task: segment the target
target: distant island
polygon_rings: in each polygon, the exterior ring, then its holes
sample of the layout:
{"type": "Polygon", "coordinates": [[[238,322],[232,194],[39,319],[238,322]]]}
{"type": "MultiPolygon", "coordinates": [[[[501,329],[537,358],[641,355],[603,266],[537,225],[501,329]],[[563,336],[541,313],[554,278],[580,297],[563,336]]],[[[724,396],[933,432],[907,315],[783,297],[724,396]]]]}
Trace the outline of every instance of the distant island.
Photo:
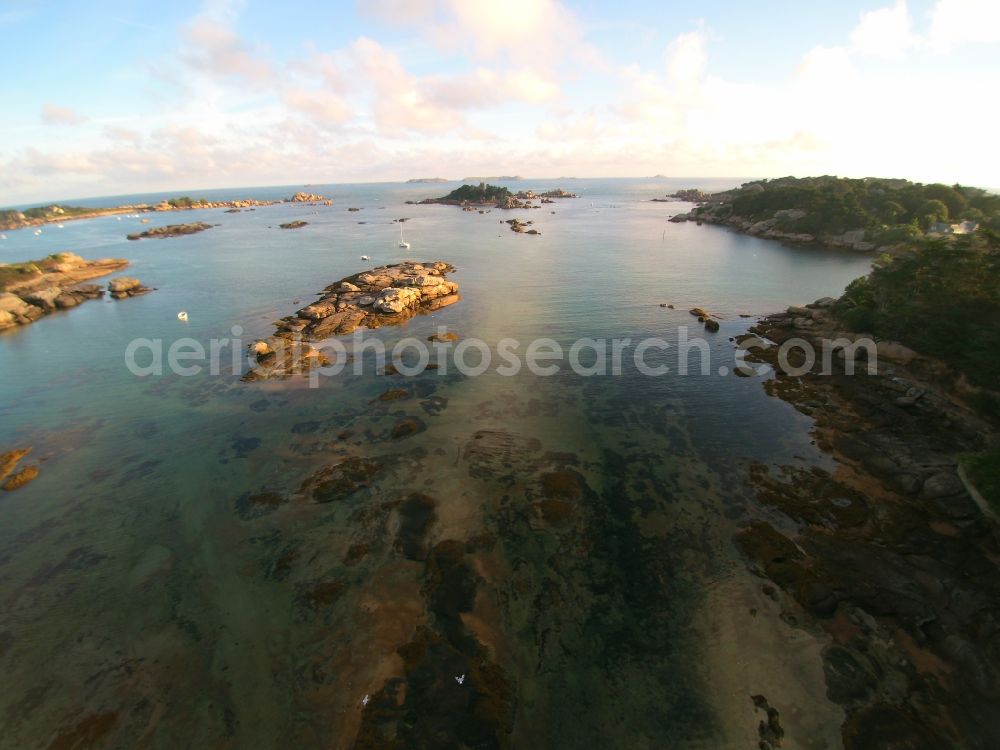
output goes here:
{"type": "Polygon", "coordinates": [[[514,194],[506,187],[481,182],[477,185],[465,184],[446,195],[438,198],[429,198],[414,203],[421,204],[438,204],[462,206],[468,210],[477,207],[492,206],[503,209],[537,208],[546,203],[552,203],[555,198],[574,198],[579,197],[560,188],[536,194],[533,190],[524,190],[514,194]],[[531,200],[538,200],[539,204],[531,204],[531,200]]]}
{"type": "Polygon", "coordinates": [[[672,217],[673,222],[693,221],[724,225],[749,234],[800,243],[813,243],[865,252],[872,251],[887,252],[897,245],[922,236],[969,234],[981,226],[1000,231],[1000,196],[978,188],[955,185],[913,183],[907,180],[870,178],[856,179],[823,176],[752,181],[732,190],[711,194],[696,190],[679,190],[670,199],[700,203],[693,211],[672,217]]]}
{"type": "Polygon", "coordinates": [[[501,175],[499,176],[480,176],[466,177],[462,179],[462,182],[469,183],[493,181],[520,181],[524,179],[521,175],[501,175]]]}
{"type": "Polygon", "coordinates": [[[445,183],[449,181],[445,178],[435,177],[426,177],[424,178],[412,178],[406,181],[408,184],[421,183],[445,183]]]}

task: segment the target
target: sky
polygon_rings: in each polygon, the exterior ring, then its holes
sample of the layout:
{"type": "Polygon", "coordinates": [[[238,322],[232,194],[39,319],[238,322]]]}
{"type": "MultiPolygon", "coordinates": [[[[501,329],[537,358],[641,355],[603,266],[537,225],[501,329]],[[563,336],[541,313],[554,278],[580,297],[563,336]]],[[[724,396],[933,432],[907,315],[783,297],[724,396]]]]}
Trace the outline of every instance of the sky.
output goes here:
{"type": "Polygon", "coordinates": [[[781,0],[618,1],[372,0],[357,3],[214,0],[161,3],[116,0],[0,2],[0,206],[78,196],[263,185],[404,180],[409,178],[517,174],[533,177],[768,177],[817,174],[893,177],[1000,187],[1000,150],[996,144],[1000,75],[1000,0],[845,0],[823,3],[781,0]]]}

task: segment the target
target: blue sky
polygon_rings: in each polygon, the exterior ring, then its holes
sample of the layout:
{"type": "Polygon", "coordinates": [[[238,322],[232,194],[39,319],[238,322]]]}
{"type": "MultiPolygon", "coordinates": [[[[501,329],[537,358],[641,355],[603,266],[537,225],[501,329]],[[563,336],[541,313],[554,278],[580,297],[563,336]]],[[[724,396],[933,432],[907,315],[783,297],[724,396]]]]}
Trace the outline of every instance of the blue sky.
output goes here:
{"type": "Polygon", "coordinates": [[[894,176],[995,186],[1000,167],[992,133],[997,112],[991,101],[1000,85],[1000,3],[995,0],[879,0],[833,3],[708,1],[691,3],[528,0],[507,4],[483,0],[371,0],[365,3],[308,4],[221,0],[171,3],[115,2],[2,2],[0,8],[3,118],[0,122],[0,205],[72,195],[286,183],[405,179],[409,177],[504,173],[593,176],[766,176],[817,173],[894,176]]]}

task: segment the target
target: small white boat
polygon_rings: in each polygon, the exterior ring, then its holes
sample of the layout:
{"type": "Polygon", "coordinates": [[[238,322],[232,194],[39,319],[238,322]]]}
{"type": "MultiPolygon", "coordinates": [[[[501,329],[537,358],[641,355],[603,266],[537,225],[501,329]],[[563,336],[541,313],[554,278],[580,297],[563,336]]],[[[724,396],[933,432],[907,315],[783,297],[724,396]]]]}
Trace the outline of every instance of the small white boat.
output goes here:
{"type": "Polygon", "coordinates": [[[182,321],[183,322],[187,322],[188,320],[188,313],[185,311],[180,311],[177,315],[178,320],[182,321]]]}
{"type": "Polygon", "coordinates": [[[6,240],[7,238],[5,234],[0,234],[0,240],[6,240]]]}
{"type": "Polygon", "coordinates": [[[37,229],[34,231],[34,235],[37,236],[42,234],[42,230],[41,229],[37,229]]]}
{"type": "Polygon", "coordinates": [[[60,224],[57,225],[57,228],[62,229],[64,228],[64,225],[60,223],[60,224]]]}
{"type": "Polygon", "coordinates": [[[363,261],[370,261],[370,257],[366,255],[361,255],[360,258],[363,261]]]}
{"type": "Polygon", "coordinates": [[[408,249],[410,248],[410,243],[406,242],[403,238],[403,230],[401,221],[399,225],[400,227],[400,239],[398,247],[408,249]]]}

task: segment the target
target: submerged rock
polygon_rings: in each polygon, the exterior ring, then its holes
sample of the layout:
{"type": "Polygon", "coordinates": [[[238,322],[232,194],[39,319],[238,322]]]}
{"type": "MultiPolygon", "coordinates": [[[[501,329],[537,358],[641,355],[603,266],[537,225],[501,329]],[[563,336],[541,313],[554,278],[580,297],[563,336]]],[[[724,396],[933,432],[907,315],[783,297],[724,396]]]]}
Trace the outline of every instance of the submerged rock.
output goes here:
{"type": "Polygon", "coordinates": [[[391,430],[390,435],[393,439],[403,439],[422,432],[426,429],[426,425],[423,421],[416,417],[405,417],[397,422],[391,430]]]}
{"type": "Polygon", "coordinates": [[[15,469],[20,461],[31,452],[32,447],[10,451],[0,454],[0,482],[3,482],[15,469]]]}
{"type": "Polygon", "coordinates": [[[241,378],[245,383],[276,378],[285,378],[298,374],[305,374],[317,367],[327,366],[331,364],[330,359],[309,343],[282,336],[274,336],[264,340],[257,341],[249,345],[249,350],[253,358],[253,367],[241,378]]]}
{"type": "Polygon", "coordinates": [[[308,222],[301,220],[297,220],[279,225],[279,228],[284,229],[295,229],[300,228],[306,226],[308,222]]]}
{"type": "Polygon", "coordinates": [[[3,484],[3,490],[8,491],[14,491],[24,486],[38,477],[39,473],[38,467],[34,466],[29,466],[14,474],[3,484]]]}
{"type": "Polygon", "coordinates": [[[382,468],[381,463],[375,459],[351,457],[338,464],[321,470],[308,479],[303,485],[302,492],[310,496],[314,502],[323,504],[347,499],[370,484],[382,468]]]}

